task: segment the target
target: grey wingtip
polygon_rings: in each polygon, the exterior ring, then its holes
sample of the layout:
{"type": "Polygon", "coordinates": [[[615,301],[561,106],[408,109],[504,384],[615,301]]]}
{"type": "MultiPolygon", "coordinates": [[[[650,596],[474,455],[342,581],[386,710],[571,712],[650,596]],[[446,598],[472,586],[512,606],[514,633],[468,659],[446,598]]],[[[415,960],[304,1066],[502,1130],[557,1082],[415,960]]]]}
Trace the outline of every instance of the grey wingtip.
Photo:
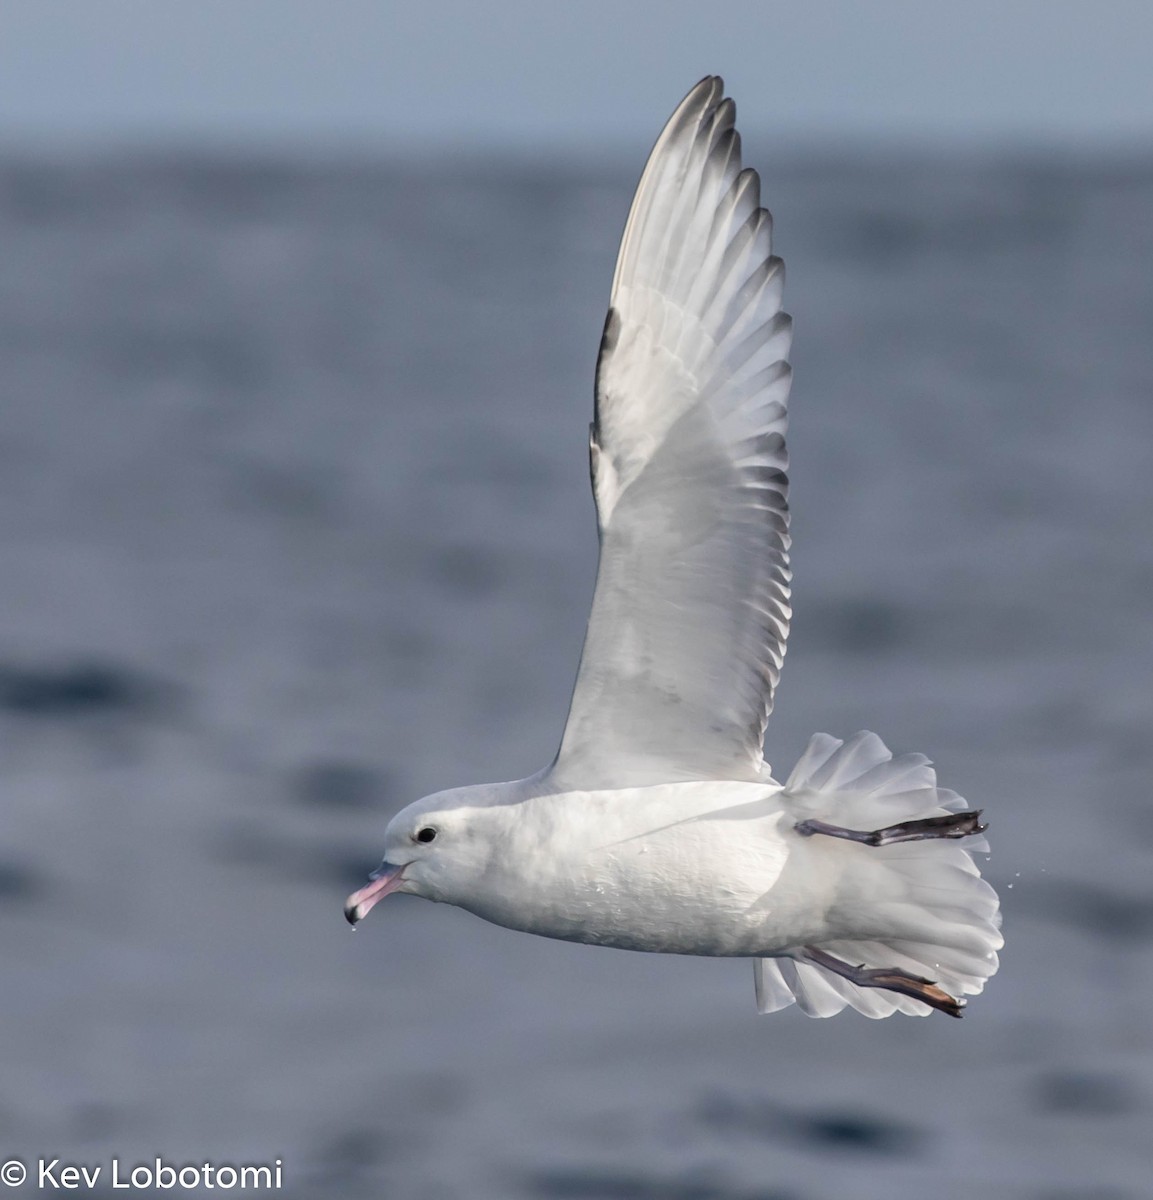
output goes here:
{"type": "Polygon", "coordinates": [[[698,110],[704,112],[718,105],[724,96],[724,80],[718,75],[706,75],[687,93],[675,111],[673,121],[679,115],[698,110]]]}

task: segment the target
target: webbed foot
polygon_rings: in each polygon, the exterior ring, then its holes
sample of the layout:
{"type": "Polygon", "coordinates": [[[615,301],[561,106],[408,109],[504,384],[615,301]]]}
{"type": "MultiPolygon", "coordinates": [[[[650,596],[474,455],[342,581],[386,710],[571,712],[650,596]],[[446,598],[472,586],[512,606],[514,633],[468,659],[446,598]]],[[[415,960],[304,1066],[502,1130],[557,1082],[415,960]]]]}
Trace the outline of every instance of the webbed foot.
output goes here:
{"type": "Polygon", "coordinates": [[[916,999],[956,1019],[963,1016],[963,1003],[946,992],[932,981],[896,968],[870,968],[863,965],[852,965],[815,946],[805,946],[797,956],[799,960],[819,966],[861,987],[886,989],[916,999]]]}
{"type": "Polygon", "coordinates": [[[854,830],[815,819],[808,819],[797,822],[794,827],[799,834],[806,837],[818,834],[848,840],[875,847],[910,841],[938,838],[956,839],[984,832],[988,825],[980,823],[981,809],[904,822],[871,831],[854,830]]]}

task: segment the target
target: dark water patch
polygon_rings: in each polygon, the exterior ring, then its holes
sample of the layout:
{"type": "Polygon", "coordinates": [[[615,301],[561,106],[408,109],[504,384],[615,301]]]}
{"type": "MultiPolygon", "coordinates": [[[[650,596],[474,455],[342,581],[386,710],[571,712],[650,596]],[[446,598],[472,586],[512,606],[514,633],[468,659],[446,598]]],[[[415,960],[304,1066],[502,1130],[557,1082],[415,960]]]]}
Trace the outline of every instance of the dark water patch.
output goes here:
{"type": "Polygon", "coordinates": [[[45,164],[22,163],[6,165],[0,172],[0,220],[30,226],[65,225],[75,223],[92,204],[83,181],[77,173],[45,164]]]}
{"type": "Polygon", "coordinates": [[[42,881],[40,875],[28,865],[17,862],[0,860],[0,904],[24,902],[35,898],[42,892],[42,881]]]}
{"type": "Polygon", "coordinates": [[[267,826],[238,821],[230,823],[218,830],[208,846],[207,853],[214,861],[300,882],[317,883],[344,895],[365,883],[370,872],[380,864],[380,848],[315,845],[313,841],[295,840],[272,832],[267,826]]]}
{"type": "MultiPolygon", "coordinates": [[[[464,1078],[447,1072],[438,1072],[418,1077],[405,1079],[403,1083],[403,1091],[406,1106],[437,1118],[455,1116],[465,1111],[469,1102],[469,1090],[464,1078]]],[[[412,900],[416,897],[389,897],[412,900]]]]}
{"type": "Polygon", "coordinates": [[[903,270],[911,260],[926,253],[930,243],[924,223],[905,214],[875,210],[856,213],[830,222],[829,231],[833,237],[830,252],[842,261],[853,261],[866,267],[892,272],[903,270]]]}
{"type": "Polygon", "coordinates": [[[1097,937],[1107,938],[1117,942],[1144,942],[1153,940],[1153,896],[1136,895],[1101,885],[1069,880],[1062,881],[1044,880],[1021,889],[1014,902],[1017,910],[1068,926],[1097,937]]]}
{"type": "Polygon", "coordinates": [[[82,1141],[106,1141],[122,1131],[125,1126],[124,1114],[113,1105],[103,1101],[90,1101],[77,1104],[72,1110],[69,1123],[71,1135],[82,1141]]]}
{"type": "Polygon", "coordinates": [[[272,159],[240,161],[219,155],[205,155],[199,157],[189,156],[155,164],[155,175],[158,181],[171,190],[187,210],[208,218],[229,221],[267,221],[294,211],[301,203],[309,200],[318,180],[316,172],[307,165],[272,159]]]}
{"type": "Polygon", "coordinates": [[[1010,253],[1020,255],[1058,245],[1075,225],[1079,215],[1075,207],[1082,198],[1066,197],[1038,191],[1027,182],[1014,197],[973,210],[953,215],[933,228],[931,240],[935,255],[947,254],[956,259],[968,256],[984,263],[1010,253]]]}
{"type": "Polygon", "coordinates": [[[814,638],[838,653],[866,656],[884,654],[909,642],[915,634],[915,625],[911,616],[895,604],[879,598],[860,597],[839,602],[810,605],[806,612],[806,622],[814,638]]]}
{"type": "Polygon", "coordinates": [[[1124,1188],[1118,1188],[1108,1185],[1089,1183],[1068,1189],[1045,1190],[1036,1194],[1035,1200],[1147,1200],[1147,1192],[1138,1193],[1124,1188]]]}
{"type": "Polygon", "coordinates": [[[1141,1106],[1132,1086],[1124,1077],[1098,1072],[1054,1072],[1043,1075],[1036,1082],[1037,1106],[1043,1112],[1065,1115],[1110,1117],[1123,1115],[1134,1111],[1141,1106]]]}
{"type": "Polygon", "coordinates": [[[0,663],[0,708],[22,716],[41,718],[70,718],[96,713],[141,711],[156,708],[171,696],[171,689],[125,668],[98,662],[78,662],[70,665],[39,667],[0,663]]]}
{"type": "Polygon", "coordinates": [[[437,658],[441,646],[435,636],[424,630],[416,629],[410,625],[406,627],[386,628],[381,635],[381,645],[391,667],[397,671],[418,672],[437,658]]]}
{"type": "Polygon", "coordinates": [[[466,436],[457,435],[458,440],[433,449],[438,460],[430,464],[430,469],[453,485],[468,485],[481,487],[517,506],[538,501],[552,493],[556,486],[555,476],[550,464],[539,455],[520,450],[488,428],[469,428],[466,436]]]}
{"type": "Polygon", "coordinates": [[[102,337],[96,348],[98,363],[111,376],[138,384],[144,381],[183,380],[202,385],[212,392],[254,390],[267,376],[267,366],[261,348],[248,330],[200,323],[197,327],[179,327],[154,324],[126,324],[102,337]]]}
{"type": "MultiPolygon", "coordinates": [[[[1129,807],[1125,815],[1125,819],[1135,839],[1147,847],[1153,847],[1153,811],[1150,810],[1147,799],[1142,794],[1134,806],[1129,807]]],[[[1145,789],[1143,782],[1137,789],[1143,794],[1145,789]]]]}
{"type": "Polygon", "coordinates": [[[496,556],[492,552],[466,545],[444,547],[432,557],[430,563],[430,574],[433,582],[445,590],[465,598],[474,600],[488,597],[498,590],[506,574],[496,556]]]}
{"type": "Polygon", "coordinates": [[[209,848],[209,856],[218,861],[246,867],[272,867],[279,871],[291,865],[297,857],[297,852],[287,853],[284,843],[263,835],[260,827],[248,822],[236,821],[229,823],[218,831],[212,839],[209,848]]]}
{"type": "Polygon", "coordinates": [[[386,807],[393,789],[392,782],[384,772],[366,765],[334,760],[320,760],[298,768],[289,782],[289,793],[298,803],[310,807],[356,811],[368,811],[386,807]]]}
{"type": "Polygon", "coordinates": [[[873,1156],[905,1157],[922,1151],[928,1136],[923,1130],[860,1110],[834,1109],[821,1112],[804,1112],[788,1110],[771,1100],[717,1095],[705,1100],[696,1113],[702,1124],[720,1133],[735,1133],[768,1141],[788,1141],[821,1154],[833,1151],[873,1156]]]}
{"type": "Polygon", "coordinates": [[[387,1159],[391,1157],[394,1149],[392,1139],[377,1127],[361,1127],[338,1131],[320,1145],[308,1174],[312,1183],[336,1190],[358,1185],[364,1188],[363,1195],[380,1195],[379,1182],[387,1159]]]}
{"type": "Polygon", "coordinates": [[[539,1172],[528,1180],[533,1195],[550,1200],[801,1200],[797,1193],[759,1189],[750,1190],[727,1184],[721,1180],[702,1177],[674,1179],[644,1175],[638,1172],[625,1172],[570,1169],[539,1172]]]}
{"type": "Polygon", "coordinates": [[[328,524],[339,521],[338,484],[327,471],[315,465],[308,469],[286,464],[277,464],[249,456],[232,464],[227,478],[226,495],[230,506],[290,521],[305,521],[311,524],[328,524]]]}
{"type": "Polygon", "coordinates": [[[880,1119],[865,1113],[842,1111],[819,1114],[794,1115],[787,1124],[797,1140],[821,1151],[832,1149],[861,1153],[904,1156],[918,1151],[925,1137],[921,1131],[906,1125],[880,1119]]]}

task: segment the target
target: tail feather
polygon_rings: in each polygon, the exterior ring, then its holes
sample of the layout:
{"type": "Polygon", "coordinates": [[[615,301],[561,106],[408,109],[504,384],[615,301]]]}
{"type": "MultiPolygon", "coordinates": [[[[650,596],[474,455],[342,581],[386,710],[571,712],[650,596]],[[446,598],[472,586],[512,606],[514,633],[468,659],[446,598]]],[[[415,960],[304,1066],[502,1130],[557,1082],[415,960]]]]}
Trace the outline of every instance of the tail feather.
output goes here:
{"type": "MultiPolygon", "coordinates": [[[[957,998],[979,993],[998,967],[997,952],[1004,942],[999,930],[999,901],[993,888],[982,879],[972,853],[989,849],[984,837],[976,835],[959,840],[933,839],[873,847],[838,842],[830,852],[838,855],[844,879],[829,921],[845,933],[820,943],[822,949],[849,964],[898,969],[931,980],[957,998]]],[[[863,732],[844,742],[824,734],[815,735],[785,785],[784,797],[796,819],[815,818],[854,829],[867,830],[962,810],[965,802],[954,792],[938,787],[930,760],[916,753],[894,758],[877,735],[863,732]]],[[[809,1016],[828,1017],[848,1006],[874,1019],[897,1012],[924,1016],[933,1010],[922,1001],[883,989],[862,987],[817,965],[783,956],[756,960],[755,976],[758,1010],[769,1013],[795,1002],[809,1016]]]]}
{"type": "MultiPolygon", "coordinates": [[[[912,1015],[927,1015],[932,1011],[928,1006],[908,997],[884,990],[860,988],[848,981],[823,970],[814,964],[797,962],[786,958],[754,959],[758,1012],[765,1013],[777,1011],[794,1003],[807,1016],[821,1018],[833,1016],[849,1005],[870,1019],[879,1019],[900,1012],[912,1015]]],[[[852,952],[859,956],[862,950],[858,947],[852,952]]]]}
{"type": "Polygon", "coordinates": [[[785,983],[793,992],[802,1010],[811,1015],[821,1017],[833,1015],[844,1007],[846,1000],[839,985],[843,981],[834,976],[814,970],[807,964],[797,963],[790,960],[781,960],[780,971],[785,983]]]}

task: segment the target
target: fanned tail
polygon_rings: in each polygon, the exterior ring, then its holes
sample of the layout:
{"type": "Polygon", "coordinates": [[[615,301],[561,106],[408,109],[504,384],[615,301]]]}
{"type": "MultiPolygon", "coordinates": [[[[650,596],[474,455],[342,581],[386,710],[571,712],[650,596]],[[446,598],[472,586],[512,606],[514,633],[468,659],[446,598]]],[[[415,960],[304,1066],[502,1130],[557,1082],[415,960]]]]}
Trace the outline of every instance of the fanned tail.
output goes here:
{"type": "MultiPolygon", "coordinates": [[[[997,893],[980,875],[972,854],[989,848],[982,835],[953,840],[939,837],[874,847],[829,840],[831,853],[840,854],[843,881],[829,923],[844,934],[820,943],[819,949],[853,966],[896,969],[933,982],[955,998],[977,994],[998,968],[997,952],[1002,945],[997,893]]],[[[864,731],[845,742],[825,734],[815,735],[786,783],[784,798],[796,820],[814,819],[854,830],[871,830],[959,811],[967,807],[957,794],[937,786],[935,771],[923,754],[892,755],[878,736],[864,731]]],[[[785,956],[754,960],[758,1011],[770,1013],[795,1002],[807,1015],[827,1018],[849,1005],[870,1018],[882,1018],[897,1012],[923,1016],[933,1009],[921,1000],[877,987],[863,987],[816,964],[785,956]]]]}

